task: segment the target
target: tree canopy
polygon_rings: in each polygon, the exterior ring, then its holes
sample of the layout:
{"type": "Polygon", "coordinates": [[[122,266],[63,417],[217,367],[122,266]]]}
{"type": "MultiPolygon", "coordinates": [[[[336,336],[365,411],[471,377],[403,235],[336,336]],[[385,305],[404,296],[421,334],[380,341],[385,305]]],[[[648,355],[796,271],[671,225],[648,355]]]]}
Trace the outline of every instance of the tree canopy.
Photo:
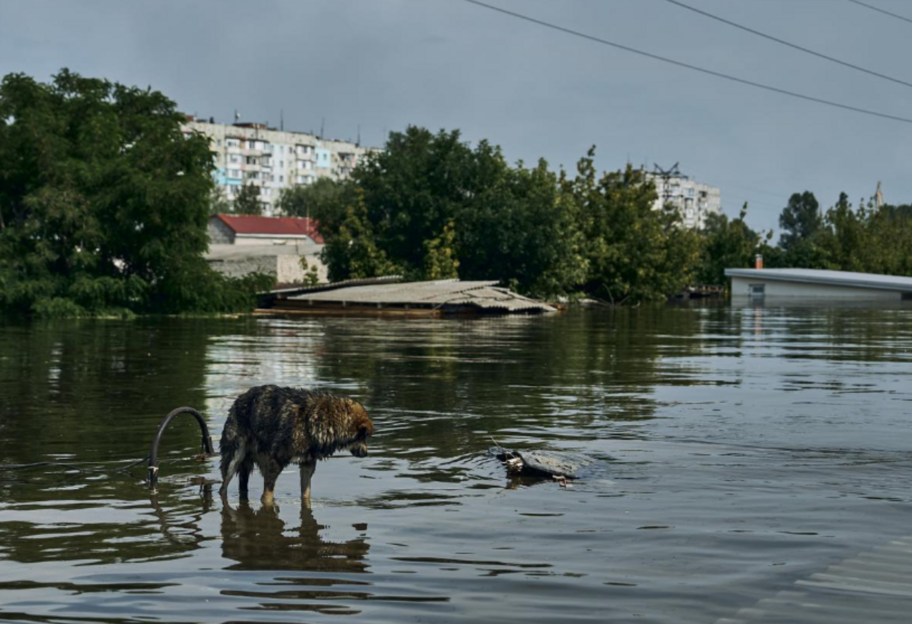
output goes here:
{"type": "Polygon", "coordinates": [[[725,214],[709,214],[702,234],[701,263],[696,282],[703,284],[724,286],[728,283],[724,273],[725,268],[742,268],[752,266],[754,258],[764,243],[763,236],[749,227],[746,222],[749,204],[745,203],[737,218],[730,219],[725,214]]]}
{"type": "Polygon", "coordinates": [[[252,184],[246,183],[241,187],[239,192],[233,203],[232,212],[239,215],[251,215],[260,216],[263,212],[263,206],[260,200],[260,188],[252,184]]]}
{"type": "Polygon", "coordinates": [[[0,311],[22,315],[67,316],[108,313],[210,311],[236,309],[249,305],[251,284],[227,280],[210,271],[203,257],[208,244],[206,228],[212,185],[212,155],[203,136],[184,136],[174,103],[158,92],[85,77],[63,69],[47,85],[22,74],[7,74],[0,84],[0,244],[0,311]]]}
{"type": "Polygon", "coordinates": [[[654,211],[655,189],[642,172],[631,168],[597,177],[592,162],[594,151],[580,161],[579,175],[572,179],[552,172],[544,160],[532,167],[508,165],[499,148],[481,140],[474,148],[463,142],[458,131],[432,133],[423,128],[409,127],[404,133],[391,133],[385,150],[371,154],[354,172],[350,182],[326,184],[319,190],[294,191],[285,195],[286,211],[300,214],[302,204],[318,219],[327,242],[324,254],[332,280],[398,273],[412,279],[497,279],[521,291],[547,297],[583,292],[621,303],[662,299],[687,283],[696,268],[699,255],[697,235],[680,227],[679,215],[673,210],[654,211]]]}

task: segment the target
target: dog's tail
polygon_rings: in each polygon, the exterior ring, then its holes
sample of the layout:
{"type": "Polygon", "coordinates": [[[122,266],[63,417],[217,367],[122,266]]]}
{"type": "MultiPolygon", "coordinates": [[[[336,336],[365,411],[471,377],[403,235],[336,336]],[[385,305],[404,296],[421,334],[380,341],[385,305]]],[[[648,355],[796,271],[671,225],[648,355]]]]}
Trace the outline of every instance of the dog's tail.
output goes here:
{"type": "Polygon", "coordinates": [[[234,476],[228,474],[234,460],[241,449],[241,442],[237,428],[237,423],[235,411],[235,406],[232,406],[221,436],[220,443],[220,468],[223,480],[227,477],[234,476]]]}

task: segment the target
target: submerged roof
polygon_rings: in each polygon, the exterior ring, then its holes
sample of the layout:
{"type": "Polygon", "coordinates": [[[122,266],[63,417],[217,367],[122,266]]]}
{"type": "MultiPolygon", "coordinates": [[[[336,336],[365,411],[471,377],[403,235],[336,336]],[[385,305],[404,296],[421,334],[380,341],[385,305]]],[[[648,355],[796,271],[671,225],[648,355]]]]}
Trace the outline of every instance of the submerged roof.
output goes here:
{"type": "Polygon", "coordinates": [[[219,214],[214,215],[238,235],[294,237],[306,236],[320,244],[324,243],[323,238],[318,231],[318,224],[314,219],[295,217],[269,217],[250,215],[238,215],[219,214]]]}
{"type": "Polygon", "coordinates": [[[885,275],[866,273],[809,269],[725,269],[725,277],[736,277],[763,280],[817,284],[907,292],[912,290],[912,277],[885,275]]]}
{"type": "Polygon", "coordinates": [[[351,305],[378,306],[411,306],[433,308],[452,308],[462,306],[496,311],[515,312],[555,312],[554,307],[518,294],[504,288],[496,287],[498,281],[462,281],[453,279],[433,281],[389,284],[376,284],[347,287],[302,294],[289,297],[289,301],[305,301],[351,305]]]}

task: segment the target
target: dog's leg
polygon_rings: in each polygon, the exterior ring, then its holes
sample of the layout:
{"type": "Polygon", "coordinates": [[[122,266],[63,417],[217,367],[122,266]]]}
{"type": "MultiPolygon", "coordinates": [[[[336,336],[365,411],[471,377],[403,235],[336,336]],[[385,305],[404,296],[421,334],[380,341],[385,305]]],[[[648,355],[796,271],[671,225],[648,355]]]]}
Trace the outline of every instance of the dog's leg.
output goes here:
{"type": "Polygon", "coordinates": [[[244,501],[248,500],[248,487],[249,479],[253,466],[253,460],[247,457],[239,466],[238,472],[239,484],[239,498],[244,501]]]}
{"type": "Polygon", "coordinates": [[[311,482],[316,466],[316,460],[310,460],[309,462],[301,463],[300,466],[300,473],[301,493],[302,499],[309,508],[311,497],[311,482]]]}
{"type": "Polygon", "coordinates": [[[274,491],[277,480],[282,471],[282,466],[276,461],[270,459],[263,462],[259,465],[260,470],[264,478],[264,488],[261,500],[263,504],[269,506],[273,505],[274,499],[274,491]]]}

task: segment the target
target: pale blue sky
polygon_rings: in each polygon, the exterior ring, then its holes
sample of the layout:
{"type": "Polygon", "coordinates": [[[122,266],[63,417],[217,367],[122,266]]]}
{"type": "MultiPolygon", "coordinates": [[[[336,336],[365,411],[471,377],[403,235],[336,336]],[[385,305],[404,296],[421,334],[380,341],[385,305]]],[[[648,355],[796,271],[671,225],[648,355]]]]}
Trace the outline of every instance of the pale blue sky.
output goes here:
{"type": "MultiPolygon", "coordinates": [[[[494,13],[459,0],[265,0],[254,2],[219,0],[0,0],[0,74],[24,72],[44,80],[60,68],[162,90],[188,112],[230,123],[235,108],[247,119],[277,124],[283,108],[286,129],[318,130],[324,117],[327,137],[355,139],[359,124],[364,144],[380,144],[388,130],[400,130],[410,123],[437,129],[459,128],[470,142],[485,138],[502,146],[509,160],[546,158],[552,165],[572,168],[592,143],[598,146],[598,166],[614,170],[626,162],[669,165],[679,160],[683,173],[721,188],[725,212],[735,215],[744,200],[751,200],[750,224],[759,228],[773,228],[789,193],[809,189],[828,207],[844,189],[853,200],[871,195],[880,179],[888,202],[912,204],[912,124],[877,119],[763,92],[643,58],[494,13]]],[[[488,0],[493,4],[627,45],[771,85],[905,117],[912,117],[912,89],[845,69],[701,17],[662,0],[488,0]]],[[[912,25],[843,0],[683,0],[692,5],[806,47],[912,82],[912,25]]],[[[912,4],[903,0],[865,0],[871,4],[912,18],[912,4]]]]}

